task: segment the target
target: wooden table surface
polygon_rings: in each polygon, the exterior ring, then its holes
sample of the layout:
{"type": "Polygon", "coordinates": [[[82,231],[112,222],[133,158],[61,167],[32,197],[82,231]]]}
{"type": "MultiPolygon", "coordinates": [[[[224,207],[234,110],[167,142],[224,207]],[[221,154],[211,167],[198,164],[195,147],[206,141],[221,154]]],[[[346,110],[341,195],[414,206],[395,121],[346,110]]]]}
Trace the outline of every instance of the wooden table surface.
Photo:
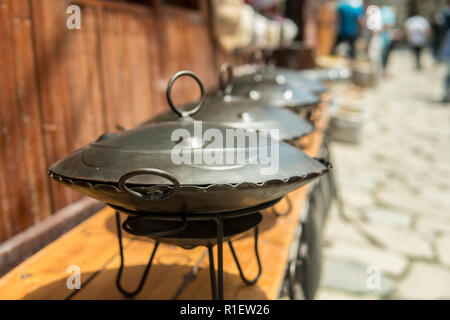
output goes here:
{"type": "MultiPolygon", "coordinates": [[[[114,212],[111,208],[105,208],[32,256],[0,279],[0,299],[126,299],[114,286],[120,262],[114,212]],[[68,289],[67,282],[70,275],[70,266],[77,266],[81,273],[81,290],[68,289]]],[[[254,286],[247,286],[242,282],[228,246],[224,245],[224,299],[276,299],[283,280],[288,256],[303,205],[307,196],[308,185],[289,194],[293,206],[288,216],[275,218],[271,209],[262,211],[264,218],[260,227],[259,248],[263,271],[259,280],[254,286]]],[[[206,247],[199,247],[189,250],[170,245],[160,244],[154,262],[142,292],[134,299],[210,299],[211,295],[207,251],[206,247]],[[194,277],[188,277],[194,271],[194,277]]],[[[123,232],[124,240],[125,267],[121,282],[126,290],[133,290],[139,280],[153,247],[153,241],[135,237],[123,232]]],[[[253,253],[253,233],[249,233],[241,239],[234,241],[235,250],[245,273],[249,279],[257,273],[257,263],[253,253]]],[[[328,112],[323,112],[316,124],[316,131],[308,137],[308,146],[304,151],[311,156],[317,156],[323,137],[322,131],[328,120],[328,112]]],[[[281,211],[286,204],[283,199],[276,207],[281,211]]]]}

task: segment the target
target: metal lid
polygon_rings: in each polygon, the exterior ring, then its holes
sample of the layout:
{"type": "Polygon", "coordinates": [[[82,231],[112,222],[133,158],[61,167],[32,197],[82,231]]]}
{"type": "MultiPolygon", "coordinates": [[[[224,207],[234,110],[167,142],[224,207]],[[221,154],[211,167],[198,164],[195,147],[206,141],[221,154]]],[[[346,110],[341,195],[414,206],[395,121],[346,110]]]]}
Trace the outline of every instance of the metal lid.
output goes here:
{"type": "Polygon", "coordinates": [[[309,90],[313,93],[319,95],[327,91],[327,88],[319,81],[315,79],[303,75],[300,71],[291,69],[272,66],[265,66],[259,70],[255,73],[242,75],[235,78],[235,83],[239,85],[249,83],[264,81],[271,83],[284,84],[309,90]]]}
{"type": "MultiPolygon", "coordinates": [[[[248,98],[235,96],[229,94],[232,85],[233,79],[232,73],[230,73],[227,81],[224,80],[224,72],[231,69],[222,69],[220,76],[221,89],[215,94],[206,95],[203,108],[193,117],[197,120],[205,121],[215,125],[219,124],[235,128],[240,128],[248,130],[269,130],[276,129],[278,132],[278,139],[283,140],[292,140],[300,138],[312,132],[313,128],[312,124],[288,110],[275,108],[254,101],[248,98]]],[[[169,110],[144,123],[145,124],[176,120],[177,116],[169,110]]],[[[189,110],[196,106],[193,102],[183,107],[183,110],[189,110]]]]}
{"type": "MultiPolygon", "coordinates": [[[[283,140],[290,140],[300,138],[312,132],[313,125],[290,110],[265,106],[246,98],[227,95],[218,94],[206,96],[205,101],[205,106],[193,117],[197,120],[206,121],[210,123],[219,124],[235,128],[241,128],[247,130],[268,130],[277,129],[279,133],[278,139],[283,140]]],[[[177,117],[172,112],[168,111],[161,114],[143,124],[162,122],[165,121],[172,121],[177,117]]],[[[191,108],[191,103],[185,108],[191,108]]]]}
{"type": "MultiPolygon", "coordinates": [[[[279,76],[274,78],[264,76],[260,73],[254,73],[254,74],[242,76],[236,79],[229,93],[238,96],[250,98],[251,100],[266,104],[273,107],[290,108],[297,110],[314,105],[317,105],[320,101],[319,97],[315,95],[312,91],[304,87],[297,85],[293,85],[284,77],[279,76]]],[[[231,67],[227,66],[230,69],[231,71],[231,67]]]]}
{"type": "MultiPolygon", "coordinates": [[[[239,145],[239,137],[225,142],[225,138],[230,132],[236,134],[238,130],[222,125],[196,121],[190,117],[200,110],[204,101],[204,89],[198,77],[191,72],[183,71],[176,74],[168,84],[167,99],[170,107],[180,118],[175,121],[148,124],[119,133],[110,133],[102,135],[98,140],[82,148],[51,166],[49,170],[51,174],[69,179],[112,183],[124,186],[125,182],[142,185],[168,184],[168,180],[175,185],[201,185],[254,183],[261,184],[276,180],[287,180],[291,178],[322,174],[328,170],[322,163],[309,157],[296,148],[266,136],[257,137],[258,145],[251,145],[251,139],[244,139],[244,145],[239,145]],[[191,76],[197,81],[201,89],[202,97],[193,110],[187,111],[175,108],[170,95],[173,82],[181,76],[191,76]],[[264,165],[271,156],[277,163],[277,171],[273,174],[264,174],[264,165]],[[219,141],[218,137],[223,137],[223,141],[219,141]],[[230,154],[233,158],[227,158],[230,154]]],[[[247,131],[239,130],[240,134],[251,134],[247,131]]]]}

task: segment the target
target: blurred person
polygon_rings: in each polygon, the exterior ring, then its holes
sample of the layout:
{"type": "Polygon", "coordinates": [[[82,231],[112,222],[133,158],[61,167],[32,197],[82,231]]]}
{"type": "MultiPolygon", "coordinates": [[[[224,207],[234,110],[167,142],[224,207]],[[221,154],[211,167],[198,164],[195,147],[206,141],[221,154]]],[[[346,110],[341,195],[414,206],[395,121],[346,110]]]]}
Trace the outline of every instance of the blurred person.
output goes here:
{"type": "Polygon", "coordinates": [[[439,63],[440,61],[440,51],[443,41],[445,37],[445,27],[444,23],[445,18],[443,13],[441,12],[433,16],[431,20],[431,24],[432,36],[431,45],[433,56],[436,62],[439,63]]]}
{"type": "Polygon", "coordinates": [[[355,47],[355,43],[358,37],[360,30],[361,18],[364,14],[364,6],[362,1],[358,0],[344,0],[339,3],[337,8],[338,28],[337,37],[332,51],[334,55],[338,45],[344,42],[348,43],[350,47],[349,55],[352,60],[356,57],[355,47]]]}
{"type": "Polygon", "coordinates": [[[366,28],[370,31],[370,35],[367,50],[368,56],[370,60],[377,69],[377,73],[381,72],[382,60],[383,47],[382,34],[382,25],[381,8],[377,5],[369,5],[366,10],[366,28]]]}
{"type": "Polygon", "coordinates": [[[381,9],[382,30],[381,34],[383,43],[382,56],[382,68],[384,75],[386,75],[386,71],[389,60],[390,55],[394,47],[396,36],[395,25],[396,27],[396,13],[394,8],[390,6],[382,6],[381,9]]]}
{"type": "Polygon", "coordinates": [[[447,5],[442,13],[443,21],[443,31],[445,35],[440,52],[440,56],[441,60],[447,63],[447,75],[445,79],[445,91],[444,96],[442,102],[445,103],[450,103],[450,1],[447,1],[447,5]]]}
{"type": "Polygon", "coordinates": [[[411,17],[406,20],[405,25],[405,29],[407,40],[412,49],[415,56],[416,64],[416,69],[421,71],[422,67],[421,58],[423,50],[428,43],[431,33],[431,27],[427,19],[417,14],[413,14],[411,17]]]}

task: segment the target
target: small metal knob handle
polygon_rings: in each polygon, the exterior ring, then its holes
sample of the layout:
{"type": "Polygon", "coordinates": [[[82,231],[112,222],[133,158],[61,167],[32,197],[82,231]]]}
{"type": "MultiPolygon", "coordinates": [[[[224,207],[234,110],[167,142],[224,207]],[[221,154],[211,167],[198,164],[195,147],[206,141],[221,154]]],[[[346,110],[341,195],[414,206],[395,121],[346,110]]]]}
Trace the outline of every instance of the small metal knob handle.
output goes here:
{"type": "Polygon", "coordinates": [[[219,82],[220,90],[227,95],[229,95],[232,93],[234,85],[233,80],[233,69],[231,65],[227,63],[224,63],[221,67],[221,69],[219,73],[219,82]],[[227,76],[226,78],[224,77],[227,76]]]}

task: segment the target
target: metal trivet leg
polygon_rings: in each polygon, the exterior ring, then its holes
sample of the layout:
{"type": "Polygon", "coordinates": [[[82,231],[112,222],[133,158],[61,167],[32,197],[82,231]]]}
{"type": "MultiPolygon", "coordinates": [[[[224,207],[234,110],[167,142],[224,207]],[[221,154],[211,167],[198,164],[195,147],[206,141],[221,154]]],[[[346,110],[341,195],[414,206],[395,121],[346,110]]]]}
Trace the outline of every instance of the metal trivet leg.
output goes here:
{"type": "Polygon", "coordinates": [[[210,276],[211,288],[212,294],[212,298],[213,300],[217,300],[217,287],[215,271],[214,260],[213,250],[213,246],[210,245],[207,247],[208,251],[209,262],[210,276]]]}
{"type": "Polygon", "coordinates": [[[210,276],[212,295],[212,299],[217,300],[224,300],[223,271],[223,236],[224,222],[222,216],[217,216],[213,218],[217,225],[217,258],[218,264],[217,277],[217,281],[216,278],[212,245],[207,246],[208,250],[210,269],[210,276]]]}
{"type": "Polygon", "coordinates": [[[120,283],[124,265],[124,256],[123,251],[122,236],[120,216],[119,212],[116,211],[116,220],[118,239],[119,243],[120,255],[120,265],[116,280],[116,285],[119,291],[123,294],[128,297],[133,297],[139,293],[142,289],[147,277],[149,272],[155,255],[159,244],[160,243],[156,241],[152,252],[148,262],[146,266],[140,281],[137,287],[134,291],[127,291],[123,289],[120,283]]]}
{"type": "MultiPolygon", "coordinates": [[[[217,239],[218,253],[218,275],[216,278],[213,250],[213,245],[207,246],[209,260],[210,278],[212,295],[212,299],[217,300],[223,300],[223,253],[223,221],[222,217],[217,219],[213,219],[217,222],[217,229],[218,235],[217,239]]],[[[242,269],[233,246],[231,241],[228,241],[229,246],[237,267],[239,271],[241,279],[248,285],[252,285],[256,283],[260,277],[262,270],[262,266],[258,250],[258,226],[256,226],[254,230],[254,243],[255,255],[257,260],[258,266],[258,273],[255,278],[251,280],[247,279],[243,273],[242,269]]]]}
{"type": "Polygon", "coordinates": [[[258,266],[258,272],[255,278],[251,280],[248,280],[243,273],[243,272],[238,259],[231,241],[228,241],[229,246],[234,259],[237,267],[239,271],[241,279],[248,285],[253,285],[257,282],[261,275],[262,271],[262,267],[259,255],[258,248],[258,227],[257,225],[254,229],[254,248],[258,266]]]}

